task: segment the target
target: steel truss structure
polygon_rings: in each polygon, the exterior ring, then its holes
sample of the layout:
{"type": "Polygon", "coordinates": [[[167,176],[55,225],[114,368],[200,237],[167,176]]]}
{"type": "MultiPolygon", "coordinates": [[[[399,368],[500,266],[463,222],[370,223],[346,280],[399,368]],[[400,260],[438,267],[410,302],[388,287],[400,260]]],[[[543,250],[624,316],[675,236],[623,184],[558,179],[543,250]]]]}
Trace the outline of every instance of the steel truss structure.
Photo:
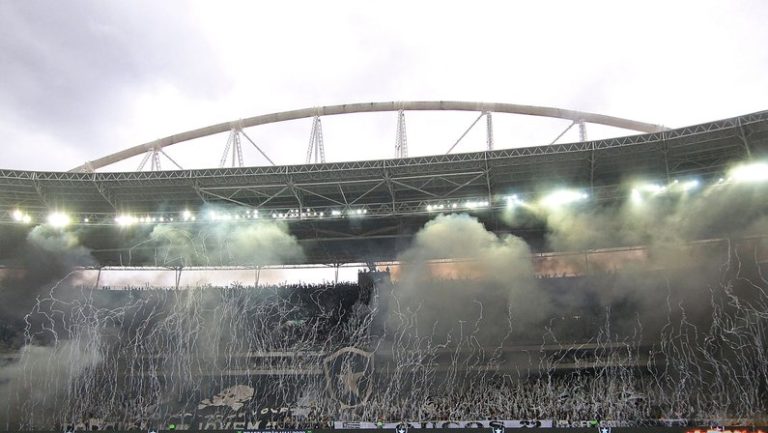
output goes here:
{"type": "MultiPolygon", "coordinates": [[[[592,113],[548,107],[501,103],[454,101],[401,101],[399,102],[378,102],[358,103],[300,109],[257,116],[218,124],[179,133],[126,149],[88,162],[71,170],[89,172],[135,156],[145,154],[145,158],[153,157],[153,167],[159,167],[159,154],[165,156],[178,166],[162,149],[169,146],[191,140],[227,132],[244,134],[243,128],[312,117],[313,121],[306,162],[310,164],[314,152],[314,162],[325,163],[321,123],[321,116],[359,113],[382,112],[396,112],[398,117],[397,138],[395,148],[397,157],[407,157],[407,150],[405,136],[405,111],[473,111],[481,113],[477,119],[452,147],[451,151],[482,117],[486,117],[487,149],[493,151],[493,130],[491,112],[558,118],[571,120],[579,125],[581,141],[586,139],[586,123],[591,123],[616,127],[641,132],[657,132],[667,130],[665,126],[592,113]]],[[[274,165],[267,155],[246,135],[248,139],[267,160],[274,165]]],[[[233,157],[233,167],[236,161],[233,157]]]]}
{"type": "MultiPolygon", "coordinates": [[[[504,206],[503,198],[515,193],[523,198],[553,187],[563,186],[588,190],[595,201],[609,201],[625,195],[621,185],[632,179],[663,181],[689,177],[710,178],[721,175],[731,163],[764,157],[768,150],[768,110],[756,113],[672,130],[601,140],[479,152],[365,161],[318,163],[295,165],[139,172],[46,172],[0,170],[0,222],[11,222],[14,209],[22,209],[39,222],[52,210],[64,210],[78,220],[93,225],[114,223],[114,217],[121,213],[143,214],[167,221],[177,218],[185,208],[195,212],[209,205],[246,209],[263,217],[288,218],[293,233],[303,242],[318,250],[307,258],[312,263],[341,263],[393,259],[393,253],[375,244],[377,239],[394,239],[388,247],[395,248],[430,216],[430,209],[447,209],[473,202],[487,202],[490,209],[504,206]],[[368,241],[371,247],[345,249],[349,239],[368,241]]],[[[111,257],[106,263],[116,264],[118,260],[111,257]]]]}

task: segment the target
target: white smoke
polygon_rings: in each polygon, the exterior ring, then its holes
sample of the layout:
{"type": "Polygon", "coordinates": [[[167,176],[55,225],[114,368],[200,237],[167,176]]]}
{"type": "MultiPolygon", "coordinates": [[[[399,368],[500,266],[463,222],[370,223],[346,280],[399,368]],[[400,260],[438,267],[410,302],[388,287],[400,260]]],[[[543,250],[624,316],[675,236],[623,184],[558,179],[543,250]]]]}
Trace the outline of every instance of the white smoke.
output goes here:
{"type": "MultiPolygon", "coordinates": [[[[418,330],[424,335],[434,331],[440,336],[461,331],[460,321],[483,330],[480,338],[499,341],[508,331],[508,317],[514,319],[511,332],[522,333],[530,326],[547,317],[550,312],[550,302],[538,292],[528,244],[514,236],[499,237],[490,232],[475,218],[465,214],[438,215],[416,234],[412,246],[400,256],[402,269],[396,294],[400,312],[404,309],[418,310],[418,330]],[[435,269],[450,267],[450,275],[458,281],[442,281],[435,269]],[[453,258],[459,261],[448,264],[432,265],[430,261],[453,258]]],[[[391,307],[390,326],[396,326],[398,309],[391,307]]]]}

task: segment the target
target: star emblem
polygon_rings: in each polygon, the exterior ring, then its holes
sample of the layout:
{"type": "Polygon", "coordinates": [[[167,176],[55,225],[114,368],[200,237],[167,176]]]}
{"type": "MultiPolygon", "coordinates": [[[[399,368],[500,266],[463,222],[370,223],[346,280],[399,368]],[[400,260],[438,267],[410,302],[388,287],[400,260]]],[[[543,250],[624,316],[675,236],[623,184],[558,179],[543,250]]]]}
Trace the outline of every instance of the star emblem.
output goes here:
{"type": "Polygon", "coordinates": [[[342,408],[353,408],[366,403],[372,392],[373,383],[371,376],[373,369],[373,354],[354,347],[344,347],[323,359],[323,367],[326,379],[326,387],[330,395],[341,404],[342,408]]]}

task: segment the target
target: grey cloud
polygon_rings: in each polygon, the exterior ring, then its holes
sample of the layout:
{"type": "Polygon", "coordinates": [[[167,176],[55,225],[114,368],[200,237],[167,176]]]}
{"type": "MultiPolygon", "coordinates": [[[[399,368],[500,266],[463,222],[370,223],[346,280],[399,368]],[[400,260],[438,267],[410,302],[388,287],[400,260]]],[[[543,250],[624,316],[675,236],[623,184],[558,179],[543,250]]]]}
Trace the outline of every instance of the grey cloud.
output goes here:
{"type": "Polygon", "coordinates": [[[119,125],[128,103],[145,86],[160,83],[169,83],[185,94],[205,98],[222,91],[222,71],[216,69],[213,51],[196,31],[194,22],[187,11],[175,3],[157,4],[153,2],[126,3],[80,0],[72,3],[49,2],[0,2],[0,76],[4,77],[0,91],[1,111],[6,119],[15,119],[30,130],[42,130],[66,143],[76,143],[79,148],[103,149],[112,129],[119,125]]]}

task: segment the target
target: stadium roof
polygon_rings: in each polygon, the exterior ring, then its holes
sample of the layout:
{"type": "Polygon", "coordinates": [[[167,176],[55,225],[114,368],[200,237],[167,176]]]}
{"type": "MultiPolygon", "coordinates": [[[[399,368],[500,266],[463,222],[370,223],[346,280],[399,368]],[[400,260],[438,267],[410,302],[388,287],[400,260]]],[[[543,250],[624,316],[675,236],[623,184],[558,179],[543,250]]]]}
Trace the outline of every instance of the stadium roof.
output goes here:
{"type": "MultiPolygon", "coordinates": [[[[142,214],[166,221],[179,216],[183,210],[197,211],[209,205],[231,206],[259,213],[263,217],[276,216],[291,219],[291,230],[301,241],[310,242],[326,253],[310,256],[309,260],[322,263],[347,262],[360,251],[336,255],[336,243],[349,239],[375,239],[403,235],[403,221],[422,225],[433,207],[478,203],[490,208],[503,207],[503,199],[514,193],[522,198],[558,186],[585,189],[598,201],[609,201],[625,195],[621,185],[629,179],[668,181],[693,177],[704,179],[719,176],[734,162],[760,158],[768,153],[768,110],[755,113],[677,129],[601,140],[480,152],[379,160],[296,165],[142,172],[47,172],[0,170],[0,223],[13,223],[12,213],[19,208],[41,222],[49,211],[62,210],[91,225],[114,225],[115,216],[123,213],[142,214]],[[343,217],[365,216],[352,225],[343,217]]],[[[382,252],[379,259],[392,258],[392,254],[382,252]]]]}

